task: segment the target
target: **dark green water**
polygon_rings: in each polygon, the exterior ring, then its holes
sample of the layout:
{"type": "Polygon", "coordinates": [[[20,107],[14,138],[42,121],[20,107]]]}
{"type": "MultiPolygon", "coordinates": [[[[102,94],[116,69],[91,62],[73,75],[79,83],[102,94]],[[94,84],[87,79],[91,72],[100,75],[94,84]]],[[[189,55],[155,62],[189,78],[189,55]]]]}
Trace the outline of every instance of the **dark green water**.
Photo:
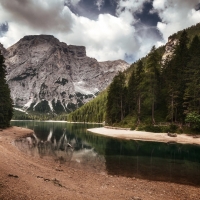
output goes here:
{"type": "Polygon", "coordinates": [[[162,181],[175,182],[185,184],[200,185],[200,146],[194,145],[171,144],[152,142],[146,142],[130,140],[130,141],[114,139],[93,134],[86,131],[87,128],[98,127],[102,125],[84,124],[75,124],[56,122],[17,121],[13,121],[12,125],[29,128],[34,130],[35,134],[31,136],[15,141],[16,146],[21,150],[33,156],[38,156],[42,158],[52,158],[56,162],[76,168],[99,173],[107,173],[111,175],[134,177],[145,179],[162,181]]]}

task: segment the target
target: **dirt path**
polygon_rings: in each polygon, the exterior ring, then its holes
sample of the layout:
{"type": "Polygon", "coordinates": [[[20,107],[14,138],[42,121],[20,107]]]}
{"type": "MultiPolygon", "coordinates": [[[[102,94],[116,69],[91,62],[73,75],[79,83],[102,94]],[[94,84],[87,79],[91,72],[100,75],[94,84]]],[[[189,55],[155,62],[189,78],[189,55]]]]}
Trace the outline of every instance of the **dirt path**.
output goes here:
{"type": "Polygon", "coordinates": [[[191,136],[184,134],[178,134],[177,137],[171,137],[166,134],[168,133],[155,133],[140,131],[119,130],[115,129],[110,129],[102,127],[100,128],[96,128],[88,129],[88,131],[98,134],[102,135],[107,136],[124,139],[130,140],[131,139],[135,140],[148,141],[167,142],[173,142],[185,144],[196,144],[200,145],[200,138],[193,138],[193,136],[191,136]]]}
{"type": "Polygon", "coordinates": [[[103,200],[109,199],[117,200],[115,199],[132,200],[152,200],[150,199],[161,200],[195,200],[199,199],[200,193],[200,189],[197,187],[172,183],[158,182],[154,181],[142,180],[135,178],[130,178],[98,174],[71,168],[64,164],[62,165],[50,159],[41,159],[36,157],[32,157],[18,150],[14,145],[14,139],[32,132],[31,130],[17,127],[12,127],[2,131],[0,131],[0,200],[10,199],[17,200],[25,200],[29,199],[40,200],[53,199],[60,200],[64,199],[75,200],[79,199],[90,200],[96,199],[103,200]]]}

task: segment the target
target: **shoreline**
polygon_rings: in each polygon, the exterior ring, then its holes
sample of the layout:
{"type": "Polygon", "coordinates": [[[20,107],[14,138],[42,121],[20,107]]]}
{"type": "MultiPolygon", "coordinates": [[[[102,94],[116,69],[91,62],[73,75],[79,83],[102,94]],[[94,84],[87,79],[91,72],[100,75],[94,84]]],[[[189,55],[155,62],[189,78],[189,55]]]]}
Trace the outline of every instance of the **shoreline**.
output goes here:
{"type": "Polygon", "coordinates": [[[11,199],[22,200],[20,199],[40,200],[53,199],[51,200],[64,199],[68,199],[77,200],[75,199],[96,200],[103,199],[107,200],[114,199],[119,200],[140,199],[145,200],[156,199],[169,200],[167,199],[175,200],[182,199],[195,200],[199,200],[200,192],[199,187],[190,185],[186,185],[170,182],[166,182],[141,179],[134,177],[125,177],[107,173],[109,172],[101,173],[96,173],[92,172],[88,169],[83,170],[71,167],[68,163],[60,163],[49,157],[41,157],[29,155],[25,152],[20,151],[15,145],[14,142],[17,138],[33,133],[33,131],[29,129],[18,127],[9,127],[11,128],[4,129],[0,131],[0,199],[3,200],[11,199]]]}
{"type": "Polygon", "coordinates": [[[154,142],[171,143],[189,144],[196,145],[200,145],[200,138],[192,138],[194,137],[189,135],[183,134],[177,134],[177,137],[171,137],[166,134],[168,133],[157,133],[141,131],[121,130],[114,129],[110,129],[103,127],[99,128],[95,128],[87,129],[87,131],[92,132],[92,133],[108,137],[110,137],[127,140],[134,140],[154,142]]]}
{"type": "Polygon", "coordinates": [[[38,122],[56,122],[65,123],[69,123],[84,124],[102,124],[103,126],[103,123],[89,122],[76,122],[64,121],[60,120],[62,121],[57,120],[59,121],[55,120],[11,120],[11,122],[14,121],[12,122],[17,121],[23,121],[38,122]]]}

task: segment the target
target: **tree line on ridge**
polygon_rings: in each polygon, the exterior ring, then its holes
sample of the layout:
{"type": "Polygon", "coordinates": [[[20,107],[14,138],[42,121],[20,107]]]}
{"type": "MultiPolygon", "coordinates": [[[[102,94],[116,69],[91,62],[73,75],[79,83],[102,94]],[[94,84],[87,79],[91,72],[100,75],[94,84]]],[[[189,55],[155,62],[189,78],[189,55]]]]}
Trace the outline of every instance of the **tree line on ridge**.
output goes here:
{"type": "Polygon", "coordinates": [[[121,72],[114,78],[108,90],[108,94],[106,108],[106,121],[111,125],[122,121],[126,116],[130,115],[135,116],[135,122],[137,125],[144,121],[147,117],[152,125],[159,121],[167,121],[173,123],[180,123],[182,124],[188,122],[192,123],[197,127],[197,121],[200,120],[200,38],[196,35],[190,42],[186,30],[184,30],[181,35],[177,46],[171,59],[167,59],[164,65],[161,61],[161,57],[155,47],[152,48],[145,61],[139,60],[135,66],[128,80],[126,78],[126,74],[121,72]]]}

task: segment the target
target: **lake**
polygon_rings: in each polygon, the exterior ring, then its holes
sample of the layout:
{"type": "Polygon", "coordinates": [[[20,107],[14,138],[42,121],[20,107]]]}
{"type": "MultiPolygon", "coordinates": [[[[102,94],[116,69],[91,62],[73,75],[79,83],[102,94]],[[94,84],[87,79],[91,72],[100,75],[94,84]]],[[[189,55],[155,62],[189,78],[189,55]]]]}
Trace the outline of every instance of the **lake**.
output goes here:
{"type": "Polygon", "coordinates": [[[87,170],[91,172],[120,176],[133,177],[144,179],[182,183],[183,184],[200,185],[200,145],[187,145],[172,143],[149,142],[129,140],[122,140],[111,138],[90,133],[85,129],[100,127],[103,125],[95,124],[83,124],[60,122],[25,121],[12,121],[11,124],[17,126],[28,128],[34,130],[34,134],[15,141],[15,145],[21,150],[32,156],[39,157],[42,159],[50,158],[61,164],[76,168],[77,169],[87,170]]]}

